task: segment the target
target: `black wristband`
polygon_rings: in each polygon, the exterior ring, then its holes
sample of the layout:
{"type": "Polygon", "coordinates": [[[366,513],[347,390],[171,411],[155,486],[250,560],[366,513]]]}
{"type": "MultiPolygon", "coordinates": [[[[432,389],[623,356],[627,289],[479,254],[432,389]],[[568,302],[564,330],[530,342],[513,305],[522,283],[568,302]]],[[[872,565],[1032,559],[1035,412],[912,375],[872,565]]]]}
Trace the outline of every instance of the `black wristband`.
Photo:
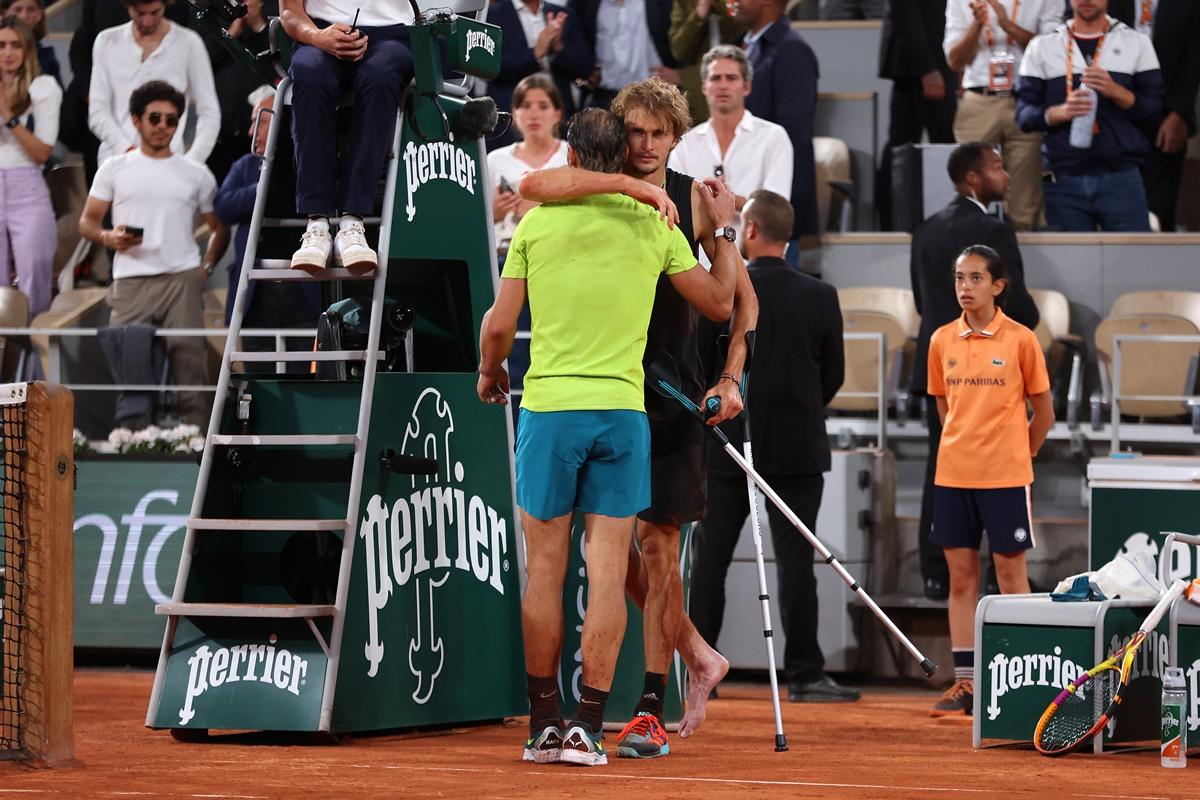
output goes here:
{"type": "Polygon", "coordinates": [[[10,130],[15,129],[20,123],[18,116],[14,116],[5,123],[5,127],[10,130]]]}

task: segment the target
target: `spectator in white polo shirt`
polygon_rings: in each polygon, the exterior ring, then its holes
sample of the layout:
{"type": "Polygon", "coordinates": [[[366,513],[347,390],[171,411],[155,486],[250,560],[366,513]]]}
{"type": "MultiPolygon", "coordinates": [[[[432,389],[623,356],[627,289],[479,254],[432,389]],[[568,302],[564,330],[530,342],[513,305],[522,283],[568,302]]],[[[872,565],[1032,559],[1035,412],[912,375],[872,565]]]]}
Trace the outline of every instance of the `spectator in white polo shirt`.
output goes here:
{"type": "Polygon", "coordinates": [[[1062,21],[1062,0],[948,0],[943,45],[949,67],[962,75],[963,94],[954,120],[954,135],[958,143],[982,141],[1001,147],[1005,168],[1012,178],[1005,213],[1017,230],[1029,230],[1039,225],[1043,210],[1042,181],[1041,131],[1022,132],[1016,122],[1015,83],[1024,50],[1034,36],[1052,32],[1062,21]]]}
{"type": "Polygon", "coordinates": [[[701,88],[709,108],[710,118],[688,131],[671,154],[668,164],[671,169],[698,179],[719,177],[735,195],[739,214],[735,222],[740,234],[740,211],[754,191],[764,189],[788,197],[792,188],[794,150],[786,131],[782,126],[754,116],[744,105],[751,90],[753,71],[743,49],[732,45],[718,45],[707,52],[701,62],[701,88]]]}
{"type": "MultiPolygon", "coordinates": [[[[123,0],[131,22],[100,32],[93,47],[93,64],[88,100],[88,126],[100,141],[98,162],[138,147],[138,134],[128,112],[130,97],[134,89],[152,80],[165,81],[187,97],[195,111],[196,119],[194,139],[185,156],[200,165],[206,162],[214,146],[220,127],[220,112],[211,64],[203,42],[198,34],[166,19],[165,12],[168,0],[123,0]]],[[[187,119],[181,121],[172,144],[172,152],[184,152],[183,133],[187,119]]]]}

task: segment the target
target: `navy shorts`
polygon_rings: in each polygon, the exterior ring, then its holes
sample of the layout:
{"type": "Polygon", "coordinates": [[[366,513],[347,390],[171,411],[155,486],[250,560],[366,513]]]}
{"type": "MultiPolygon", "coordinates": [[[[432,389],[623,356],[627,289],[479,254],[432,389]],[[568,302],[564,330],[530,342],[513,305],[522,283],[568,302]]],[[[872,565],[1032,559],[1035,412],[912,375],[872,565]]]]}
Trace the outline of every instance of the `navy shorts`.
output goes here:
{"type": "Polygon", "coordinates": [[[994,553],[1017,553],[1032,548],[1035,544],[1030,511],[1028,487],[985,489],[969,489],[935,486],[931,542],[942,547],[962,547],[980,549],[983,532],[987,532],[990,551],[994,553]]]}

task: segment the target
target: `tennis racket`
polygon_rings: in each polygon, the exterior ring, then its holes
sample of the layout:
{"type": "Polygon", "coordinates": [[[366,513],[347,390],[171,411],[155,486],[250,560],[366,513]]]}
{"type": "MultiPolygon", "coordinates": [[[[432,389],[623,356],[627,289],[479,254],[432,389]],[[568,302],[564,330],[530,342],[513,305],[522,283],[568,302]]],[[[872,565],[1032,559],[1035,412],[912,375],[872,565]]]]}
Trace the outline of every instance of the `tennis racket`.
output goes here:
{"type": "Polygon", "coordinates": [[[1131,671],[1138,650],[1172,604],[1188,588],[1185,582],[1177,580],[1161,598],[1126,645],[1111,656],[1076,678],[1053,700],[1038,722],[1034,736],[1035,748],[1045,756],[1059,756],[1072,752],[1093,738],[1116,716],[1130,679],[1131,671]]]}

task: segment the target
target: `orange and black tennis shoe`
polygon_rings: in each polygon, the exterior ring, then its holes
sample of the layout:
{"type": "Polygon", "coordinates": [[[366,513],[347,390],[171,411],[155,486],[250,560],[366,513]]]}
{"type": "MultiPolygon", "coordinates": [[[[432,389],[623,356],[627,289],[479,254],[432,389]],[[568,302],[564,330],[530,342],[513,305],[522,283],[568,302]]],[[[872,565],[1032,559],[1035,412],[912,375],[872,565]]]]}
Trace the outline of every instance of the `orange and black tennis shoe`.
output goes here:
{"type": "Polygon", "coordinates": [[[617,757],[638,758],[652,758],[667,755],[670,751],[667,732],[654,714],[642,713],[635,715],[619,734],[617,745],[617,757]]]}

